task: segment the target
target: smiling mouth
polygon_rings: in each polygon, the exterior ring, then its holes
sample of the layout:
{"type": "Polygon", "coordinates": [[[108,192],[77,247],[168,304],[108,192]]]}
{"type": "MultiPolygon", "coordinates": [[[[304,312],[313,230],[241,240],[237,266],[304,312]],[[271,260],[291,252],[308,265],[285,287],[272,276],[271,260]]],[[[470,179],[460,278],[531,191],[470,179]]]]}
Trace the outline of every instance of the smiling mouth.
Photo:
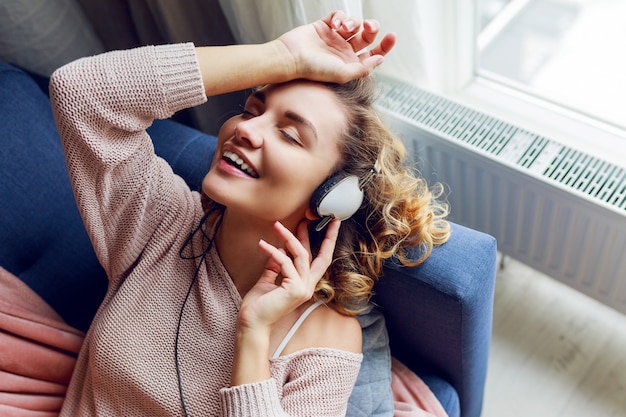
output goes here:
{"type": "Polygon", "coordinates": [[[228,151],[224,151],[223,156],[224,160],[226,161],[231,165],[237,168],[248,175],[254,178],[258,178],[259,176],[256,171],[244,162],[239,156],[232,152],[228,151]]]}

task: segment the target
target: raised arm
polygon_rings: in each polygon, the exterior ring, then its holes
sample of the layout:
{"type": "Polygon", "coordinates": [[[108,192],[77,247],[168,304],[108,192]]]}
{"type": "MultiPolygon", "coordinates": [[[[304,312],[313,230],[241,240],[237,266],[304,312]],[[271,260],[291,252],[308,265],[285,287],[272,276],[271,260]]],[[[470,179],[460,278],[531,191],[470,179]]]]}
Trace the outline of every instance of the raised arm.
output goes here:
{"type": "Polygon", "coordinates": [[[206,100],[193,44],[179,44],[146,47],[125,51],[115,51],[75,61],[55,71],[50,80],[51,104],[63,146],[70,178],[80,212],[99,259],[111,280],[121,278],[134,263],[157,228],[165,224],[165,216],[172,220],[184,217],[174,215],[180,210],[193,211],[196,205],[189,190],[174,176],[166,162],[157,158],[145,129],[157,118],[167,118],[180,109],[200,104],[206,100]]]}
{"type": "Polygon", "coordinates": [[[382,63],[385,55],[394,47],[396,38],[394,33],[386,34],[377,45],[373,45],[380,28],[376,20],[366,20],[363,24],[339,11],[331,14],[325,18],[289,31],[277,39],[263,44],[249,45],[234,45],[219,47],[198,47],[196,50],[202,72],[206,95],[210,96],[270,83],[282,82],[300,78],[305,78],[318,81],[341,82],[369,75],[374,68],[382,63]]]}

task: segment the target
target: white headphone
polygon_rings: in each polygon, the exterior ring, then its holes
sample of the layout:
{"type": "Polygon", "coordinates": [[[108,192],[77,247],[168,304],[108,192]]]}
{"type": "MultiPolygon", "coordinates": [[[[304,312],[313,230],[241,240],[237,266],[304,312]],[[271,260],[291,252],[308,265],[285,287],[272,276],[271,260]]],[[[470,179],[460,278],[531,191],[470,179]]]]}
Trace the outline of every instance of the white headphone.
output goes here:
{"type": "Polygon", "coordinates": [[[320,185],[314,192],[311,198],[310,207],[313,213],[322,219],[316,227],[316,231],[320,231],[333,219],[345,220],[351,217],[360,207],[363,201],[364,194],[360,186],[360,181],[358,176],[350,174],[344,171],[339,171],[331,176],[320,185]]]}

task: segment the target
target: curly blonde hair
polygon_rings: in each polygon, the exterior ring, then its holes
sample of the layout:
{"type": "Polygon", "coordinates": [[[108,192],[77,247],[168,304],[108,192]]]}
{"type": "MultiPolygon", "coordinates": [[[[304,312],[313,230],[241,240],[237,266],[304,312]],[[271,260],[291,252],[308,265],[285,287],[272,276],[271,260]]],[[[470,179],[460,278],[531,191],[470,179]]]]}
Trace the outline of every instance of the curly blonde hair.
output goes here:
{"type": "Polygon", "coordinates": [[[375,96],[375,82],[369,77],[342,84],[326,84],[345,106],[348,117],[347,129],[339,146],[343,157],[342,165],[337,168],[360,177],[365,196],[362,206],[354,216],[342,223],[334,254],[334,261],[317,287],[316,298],[325,298],[344,314],[355,315],[363,310],[372,296],[373,287],[382,270],[385,260],[394,257],[405,266],[415,266],[425,261],[434,247],[448,240],[450,233],[450,225],[445,219],[448,214],[448,205],[440,199],[444,192],[442,184],[437,184],[430,188],[424,179],[418,176],[408,163],[406,149],[401,141],[388,130],[374,106],[375,96]]]}

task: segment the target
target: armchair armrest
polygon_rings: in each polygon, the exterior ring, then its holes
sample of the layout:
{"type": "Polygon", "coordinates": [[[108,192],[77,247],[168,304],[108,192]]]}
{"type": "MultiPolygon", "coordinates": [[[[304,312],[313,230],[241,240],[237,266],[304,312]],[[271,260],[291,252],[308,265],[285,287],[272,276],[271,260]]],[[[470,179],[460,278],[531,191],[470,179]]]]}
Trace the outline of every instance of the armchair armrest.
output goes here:
{"type": "Polygon", "coordinates": [[[481,413],[491,335],[494,291],[496,270],[496,240],[489,235],[452,223],[451,237],[445,244],[434,248],[430,257],[422,264],[416,267],[403,267],[397,262],[391,262],[385,266],[384,274],[376,286],[374,299],[384,314],[390,339],[391,353],[424,379],[451,416],[478,417],[481,413]],[[446,382],[452,385],[458,395],[458,410],[454,404],[455,400],[445,388],[446,382]]]}

